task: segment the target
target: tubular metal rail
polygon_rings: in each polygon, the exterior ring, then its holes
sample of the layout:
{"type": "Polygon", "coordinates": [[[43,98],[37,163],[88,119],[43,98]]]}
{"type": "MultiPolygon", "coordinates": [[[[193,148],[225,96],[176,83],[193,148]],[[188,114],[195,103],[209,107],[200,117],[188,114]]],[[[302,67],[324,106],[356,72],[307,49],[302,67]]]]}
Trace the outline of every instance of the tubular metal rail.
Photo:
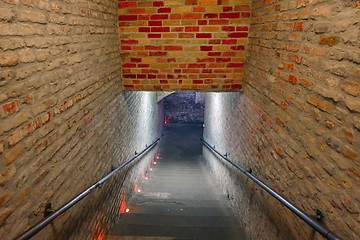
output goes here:
{"type": "Polygon", "coordinates": [[[69,201],[53,213],[33,226],[21,235],[16,238],[16,240],[24,240],[29,239],[32,237],[44,228],[60,215],[69,209],[93,191],[93,190],[101,185],[127,165],[136,159],[148,150],[156,145],[160,139],[159,138],[152,143],[152,144],[148,146],[139,153],[138,153],[133,157],[108,174],[103,177],[85,190],[81,193],[69,201]]]}
{"type": "Polygon", "coordinates": [[[205,146],[212,150],[214,152],[226,161],[242,172],[245,175],[252,180],[263,189],[266,191],[280,202],[294,213],[324,237],[329,240],[340,240],[340,238],[322,225],[316,220],[287,200],[267,185],[254,176],[251,172],[246,170],[232,161],[225,155],[223,155],[219,152],[207,142],[203,139],[201,139],[205,146]]]}

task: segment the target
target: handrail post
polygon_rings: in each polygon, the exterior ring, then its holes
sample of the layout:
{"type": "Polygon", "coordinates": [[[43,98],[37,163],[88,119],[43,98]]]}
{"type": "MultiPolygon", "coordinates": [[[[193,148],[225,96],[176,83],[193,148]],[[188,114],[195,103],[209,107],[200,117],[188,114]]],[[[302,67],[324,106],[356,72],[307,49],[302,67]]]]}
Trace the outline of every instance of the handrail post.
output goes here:
{"type": "Polygon", "coordinates": [[[32,237],[44,228],[60,215],[69,209],[85,197],[95,189],[101,185],[118,172],[130,163],[136,159],[144,153],[153,147],[159,142],[160,138],[157,138],[152,144],[148,146],[139,153],[138,153],[133,157],[108,174],[103,177],[85,190],[62,206],[53,213],[44,219],[40,221],[34,225],[25,232],[16,238],[16,240],[26,240],[32,237]]]}
{"type": "Polygon", "coordinates": [[[252,174],[252,170],[247,171],[243,168],[229,159],[214,148],[207,142],[203,139],[201,139],[204,145],[210,149],[241,172],[245,175],[252,180],[263,189],[276,199],[290,210],[309,225],[316,231],[320,233],[324,237],[329,240],[340,240],[340,238],[322,225],[319,222],[312,218],[310,216],[283,197],[277,192],[267,185],[261,181],[252,174]]]}

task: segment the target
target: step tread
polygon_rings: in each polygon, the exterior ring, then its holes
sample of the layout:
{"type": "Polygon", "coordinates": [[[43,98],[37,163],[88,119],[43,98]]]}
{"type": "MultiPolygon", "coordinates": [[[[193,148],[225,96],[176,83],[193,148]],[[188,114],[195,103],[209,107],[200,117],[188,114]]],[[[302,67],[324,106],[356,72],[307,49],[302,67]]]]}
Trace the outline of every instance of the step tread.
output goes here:
{"type": "Polygon", "coordinates": [[[141,214],[143,213],[135,214],[122,214],[118,222],[113,226],[115,227],[119,225],[129,224],[136,225],[141,225],[164,226],[169,226],[206,227],[234,227],[236,228],[239,224],[234,216],[193,216],[189,215],[179,216],[170,215],[150,214],[141,214]]]}
{"type": "Polygon", "coordinates": [[[153,236],[174,237],[184,239],[232,239],[237,240],[246,239],[244,233],[238,229],[231,228],[227,227],[201,227],[193,226],[195,227],[172,226],[156,226],[156,227],[149,225],[135,225],[129,224],[127,225],[120,225],[116,227],[112,228],[109,235],[114,235],[137,236],[153,236]]]}

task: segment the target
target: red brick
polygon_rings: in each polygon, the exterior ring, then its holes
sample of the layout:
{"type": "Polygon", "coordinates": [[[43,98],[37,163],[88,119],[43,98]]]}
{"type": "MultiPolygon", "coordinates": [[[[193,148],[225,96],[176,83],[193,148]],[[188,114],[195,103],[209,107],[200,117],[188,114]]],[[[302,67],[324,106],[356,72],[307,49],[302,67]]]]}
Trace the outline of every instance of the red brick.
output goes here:
{"type": "Polygon", "coordinates": [[[161,38],[161,34],[148,34],[148,38],[161,38]]]}
{"type": "Polygon", "coordinates": [[[149,21],[148,24],[150,26],[162,26],[162,21],[149,21]]]}
{"type": "Polygon", "coordinates": [[[218,18],[219,14],[215,13],[206,13],[208,14],[204,14],[204,18],[218,18]]]}
{"type": "Polygon", "coordinates": [[[160,8],[158,9],[158,13],[170,13],[171,12],[171,8],[167,7],[169,8],[160,8]]]}
{"type": "Polygon", "coordinates": [[[203,84],[203,80],[193,80],[193,84],[203,84]]]}
{"type": "Polygon", "coordinates": [[[233,7],[231,6],[224,6],[223,9],[224,12],[228,12],[233,11],[233,7]]]}
{"type": "Polygon", "coordinates": [[[231,89],[242,89],[242,85],[240,84],[232,84],[231,87],[231,89]]]}
{"type": "Polygon", "coordinates": [[[250,12],[241,12],[241,17],[244,18],[250,18],[251,15],[250,12]]]}
{"type": "Polygon", "coordinates": [[[209,25],[227,25],[229,24],[229,20],[222,19],[220,20],[209,20],[209,25]]]}
{"type": "Polygon", "coordinates": [[[198,1],[199,0],[185,0],[185,5],[197,5],[198,1]]]}
{"type": "Polygon", "coordinates": [[[126,68],[135,68],[136,66],[136,64],[132,63],[126,63],[121,65],[123,66],[121,67],[126,68]]]}
{"type": "Polygon", "coordinates": [[[205,8],[201,6],[197,6],[193,8],[193,12],[205,12],[205,8]]]}
{"type": "Polygon", "coordinates": [[[212,51],[212,48],[214,47],[210,46],[200,46],[200,50],[203,51],[212,51]]]}
{"type": "Polygon", "coordinates": [[[135,84],[140,84],[141,83],[140,80],[133,80],[132,83],[135,84]]]}
{"type": "Polygon", "coordinates": [[[212,36],[212,34],[210,33],[197,33],[196,36],[196,38],[211,38],[212,36]]]}
{"type": "Polygon", "coordinates": [[[119,2],[118,7],[121,8],[125,8],[136,7],[137,5],[136,1],[131,1],[133,2],[119,2]]]}
{"type": "Polygon", "coordinates": [[[181,14],[170,14],[170,19],[181,19],[181,14]]]}
{"type": "Polygon", "coordinates": [[[147,68],[151,66],[148,64],[138,64],[138,66],[136,67],[143,68],[147,68]]]}
{"type": "Polygon", "coordinates": [[[0,142],[0,156],[4,151],[4,143],[2,139],[0,142]]]}
{"type": "Polygon", "coordinates": [[[151,32],[170,32],[170,27],[151,27],[151,32]]]}
{"type": "Polygon", "coordinates": [[[130,58],[131,62],[141,62],[142,60],[142,58],[131,58],[131,60],[130,58]]]}
{"type": "Polygon", "coordinates": [[[209,51],[208,56],[221,56],[221,52],[210,52],[209,51]]]}
{"type": "Polygon", "coordinates": [[[220,13],[220,18],[239,18],[240,16],[240,12],[234,12],[230,13],[220,13]]]}
{"type": "Polygon", "coordinates": [[[198,25],[207,25],[207,20],[198,20],[198,25]]]}
{"type": "Polygon", "coordinates": [[[247,26],[237,26],[236,29],[236,31],[248,31],[249,30],[247,26]]]}
{"type": "Polygon", "coordinates": [[[154,1],[153,4],[154,7],[163,7],[164,6],[164,2],[162,1],[154,1]]]}
{"type": "Polygon", "coordinates": [[[166,56],[167,54],[167,52],[150,52],[150,56],[166,56]]]}
{"type": "Polygon", "coordinates": [[[230,49],[233,50],[245,50],[245,46],[243,45],[238,45],[236,46],[231,46],[230,49]]]}
{"type": "Polygon", "coordinates": [[[149,20],[149,15],[138,15],[138,20],[147,20],[145,21],[149,20]]]}
{"type": "Polygon", "coordinates": [[[123,74],[123,77],[126,78],[136,78],[137,77],[136,74],[123,74]]]}
{"type": "Polygon", "coordinates": [[[228,36],[230,38],[244,38],[248,37],[248,33],[246,32],[236,32],[232,33],[229,33],[228,36]]]}
{"type": "Polygon", "coordinates": [[[172,27],[171,30],[171,32],[183,32],[184,31],[184,27],[172,27]]]}
{"type": "MultiPolygon", "coordinates": [[[[145,74],[138,74],[137,73],[136,78],[141,79],[146,79],[147,77],[147,75],[145,74]]],[[[134,73],[134,75],[135,75],[135,74],[134,73]]]]}
{"type": "Polygon", "coordinates": [[[232,60],[229,58],[216,58],[216,62],[229,62],[232,60]]]}
{"type": "Polygon", "coordinates": [[[139,32],[150,32],[150,27],[139,27],[139,32]]]}
{"type": "Polygon", "coordinates": [[[3,104],[1,107],[2,110],[4,115],[7,116],[12,114],[20,110],[20,106],[19,103],[20,103],[18,99],[14,100],[10,102],[3,104]]]}
{"type": "Polygon", "coordinates": [[[235,26],[222,26],[222,30],[225,31],[235,31],[235,26]]]}
{"type": "Polygon", "coordinates": [[[206,64],[202,64],[192,63],[193,64],[188,64],[188,68],[205,68],[206,66],[206,64]]]}
{"type": "Polygon", "coordinates": [[[186,26],[185,28],[185,32],[198,32],[199,31],[199,27],[197,26],[186,26]]]}
{"type": "Polygon", "coordinates": [[[121,40],[121,44],[138,44],[138,40],[121,40]]]}
{"type": "Polygon", "coordinates": [[[294,85],[298,83],[298,78],[295,76],[291,74],[289,76],[289,82],[294,85]]]}
{"type": "Polygon", "coordinates": [[[121,15],[118,17],[119,21],[134,21],[138,19],[137,15],[121,15]]]}
{"type": "Polygon", "coordinates": [[[222,42],[222,44],[236,44],[237,42],[237,40],[235,39],[223,39],[222,42]]]}
{"type": "Polygon", "coordinates": [[[131,50],[131,46],[121,46],[121,50],[131,50]]]}
{"type": "Polygon", "coordinates": [[[152,20],[167,19],[169,18],[169,15],[165,14],[154,14],[156,15],[151,15],[150,19],[152,20]]]}
{"type": "Polygon", "coordinates": [[[294,30],[298,31],[302,31],[303,29],[303,22],[297,22],[296,24],[295,22],[294,29],[294,30]]]}

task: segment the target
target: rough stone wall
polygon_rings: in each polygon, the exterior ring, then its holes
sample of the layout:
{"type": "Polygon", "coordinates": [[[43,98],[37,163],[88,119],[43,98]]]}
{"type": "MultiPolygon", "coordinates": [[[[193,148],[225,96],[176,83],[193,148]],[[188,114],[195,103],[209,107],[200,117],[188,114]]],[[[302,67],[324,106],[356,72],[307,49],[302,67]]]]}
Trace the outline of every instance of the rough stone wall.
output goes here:
{"type": "Polygon", "coordinates": [[[204,120],[204,103],[196,102],[196,97],[197,93],[193,92],[178,92],[168,96],[163,99],[164,109],[164,122],[169,123],[202,123],[204,120]]]}
{"type": "Polygon", "coordinates": [[[243,69],[245,47],[248,41],[248,30],[250,14],[249,0],[165,0],[161,1],[121,0],[119,4],[119,22],[121,43],[122,65],[122,74],[125,89],[132,90],[209,90],[213,91],[238,90],[242,89],[243,69]]]}
{"type": "MultiPolygon", "coordinates": [[[[325,215],[325,224],[344,239],[359,239],[360,225],[359,219],[360,183],[359,151],[360,147],[360,102],[359,97],[360,71],[359,50],[360,38],[360,6],[358,1],[337,1],[253,1],[250,31],[250,41],[245,66],[245,82],[243,95],[234,93],[223,96],[216,97],[209,94],[205,110],[205,137],[222,152],[228,152],[229,156],[247,168],[252,168],[254,174],[308,213],[313,215],[316,208],[322,209],[325,215]],[[215,103],[226,108],[220,112],[213,107],[207,108],[215,103]]],[[[219,165],[214,168],[219,177],[223,177],[223,185],[244,219],[250,220],[245,223],[253,239],[321,239],[318,234],[314,234],[309,227],[253,184],[240,177],[238,182],[226,185],[228,170],[219,165]],[[258,226],[264,226],[272,221],[276,227],[274,231],[266,227],[259,229],[258,226]],[[261,216],[265,216],[271,221],[267,223],[261,216]]],[[[210,166],[213,158],[209,156],[210,166]]]]}
{"type": "MultiPolygon", "coordinates": [[[[34,1],[0,0],[0,194],[0,239],[12,239],[30,226],[43,218],[43,210],[46,203],[51,202],[54,208],[59,207],[115,167],[138,152],[156,138],[156,93],[121,93],[119,41],[117,21],[117,1],[56,1],[38,0],[34,1]]],[[[115,180],[97,190],[72,210],[62,216],[36,238],[41,239],[68,239],[73,232],[77,239],[89,239],[94,236],[104,234],[111,218],[110,212],[114,218],[119,211],[119,195],[125,199],[130,193],[134,176],[122,183],[124,174],[119,174],[115,180]],[[124,185],[123,191],[119,193],[119,183],[124,185]],[[109,205],[106,199],[115,204],[109,205]]]]}

